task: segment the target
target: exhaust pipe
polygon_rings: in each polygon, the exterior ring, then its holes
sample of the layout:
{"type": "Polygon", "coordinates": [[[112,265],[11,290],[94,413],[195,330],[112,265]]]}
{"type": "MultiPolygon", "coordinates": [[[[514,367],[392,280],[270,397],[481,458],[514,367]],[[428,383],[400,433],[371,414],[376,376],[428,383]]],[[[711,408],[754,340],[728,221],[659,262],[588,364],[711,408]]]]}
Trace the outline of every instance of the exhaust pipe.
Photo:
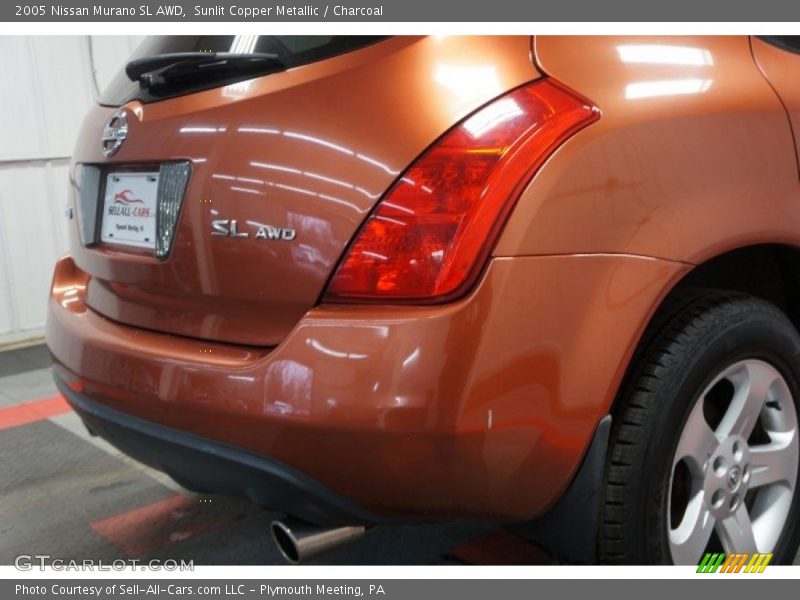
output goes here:
{"type": "Polygon", "coordinates": [[[360,538],[366,531],[366,526],[347,526],[331,528],[320,527],[301,520],[289,517],[285,519],[273,521],[271,525],[272,537],[281,553],[288,562],[295,564],[299,564],[319,555],[360,538]]]}

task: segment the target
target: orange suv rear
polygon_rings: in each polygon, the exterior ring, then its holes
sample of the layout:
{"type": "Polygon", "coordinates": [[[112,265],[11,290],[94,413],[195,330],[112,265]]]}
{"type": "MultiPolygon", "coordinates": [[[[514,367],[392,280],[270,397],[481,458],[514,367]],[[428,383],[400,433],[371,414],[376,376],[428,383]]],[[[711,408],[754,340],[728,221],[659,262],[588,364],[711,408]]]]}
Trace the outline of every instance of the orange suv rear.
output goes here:
{"type": "Polygon", "coordinates": [[[182,36],[148,39],[85,118],[71,169],[71,252],[56,264],[47,330],[57,384],[91,431],[193,490],[237,494],[295,519],[276,523],[275,535],[290,559],[303,559],[332,540],[343,541],[381,523],[465,519],[514,523],[567,562],[697,563],[706,551],[773,553],[773,562],[791,562],[798,547],[798,401],[800,397],[800,181],[795,133],[800,133],[800,40],[790,37],[513,37],[182,36]]]}

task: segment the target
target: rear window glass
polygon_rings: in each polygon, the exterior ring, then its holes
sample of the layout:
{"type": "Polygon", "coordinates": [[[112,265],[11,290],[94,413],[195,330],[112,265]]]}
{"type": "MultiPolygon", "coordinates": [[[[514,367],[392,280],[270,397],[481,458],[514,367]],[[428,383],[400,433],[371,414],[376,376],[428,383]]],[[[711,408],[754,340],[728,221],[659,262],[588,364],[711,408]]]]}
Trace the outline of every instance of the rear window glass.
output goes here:
{"type": "Polygon", "coordinates": [[[796,53],[800,53],[800,36],[757,36],[765,41],[785,50],[796,53]]]}
{"type": "MultiPolygon", "coordinates": [[[[168,54],[192,52],[251,54],[264,53],[277,55],[282,70],[314,62],[349,52],[384,39],[378,36],[290,36],[233,35],[229,36],[153,36],[144,41],[131,56],[131,60],[168,54]]],[[[123,66],[102,94],[100,104],[117,106],[134,99],[148,102],[229,84],[252,78],[254,73],[232,75],[224,71],[215,76],[208,74],[198,79],[195,85],[164,91],[157,94],[142,88],[138,82],[130,81],[123,66]]],[[[272,73],[277,70],[272,66],[262,74],[272,73]]]]}

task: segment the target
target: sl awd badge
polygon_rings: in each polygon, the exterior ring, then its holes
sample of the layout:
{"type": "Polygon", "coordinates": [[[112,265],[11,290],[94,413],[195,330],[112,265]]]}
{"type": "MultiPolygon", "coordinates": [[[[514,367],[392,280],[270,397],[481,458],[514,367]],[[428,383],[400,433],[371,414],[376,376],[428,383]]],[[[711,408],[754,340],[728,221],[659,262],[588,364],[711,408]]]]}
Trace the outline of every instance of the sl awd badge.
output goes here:
{"type": "MultiPolygon", "coordinates": [[[[261,224],[252,224],[252,238],[257,239],[284,241],[293,241],[296,237],[296,230],[291,228],[282,228],[261,224]]],[[[237,220],[221,219],[223,220],[213,220],[211,235],[215,236],[246,239],[251,237],[251,231],[240,231],[237,220]]]]}

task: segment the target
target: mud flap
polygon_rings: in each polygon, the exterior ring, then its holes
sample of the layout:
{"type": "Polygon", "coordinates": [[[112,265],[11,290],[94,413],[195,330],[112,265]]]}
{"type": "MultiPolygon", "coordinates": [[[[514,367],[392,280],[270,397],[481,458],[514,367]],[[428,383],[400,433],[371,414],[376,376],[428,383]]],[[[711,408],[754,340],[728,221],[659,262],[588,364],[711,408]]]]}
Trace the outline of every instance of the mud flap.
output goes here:
{"type": "Polygon", "coordinates": [[[511,526],[511,530],[522,537],[535,542],[556,557],[560,562],[570,564],[597,564],[597,536],[599,524],[599,507],[612,419],[611,415],[607,415],[599,421],[589,449],[573,482],[557,504],[545,515],[533,521],[511,526]]]}

